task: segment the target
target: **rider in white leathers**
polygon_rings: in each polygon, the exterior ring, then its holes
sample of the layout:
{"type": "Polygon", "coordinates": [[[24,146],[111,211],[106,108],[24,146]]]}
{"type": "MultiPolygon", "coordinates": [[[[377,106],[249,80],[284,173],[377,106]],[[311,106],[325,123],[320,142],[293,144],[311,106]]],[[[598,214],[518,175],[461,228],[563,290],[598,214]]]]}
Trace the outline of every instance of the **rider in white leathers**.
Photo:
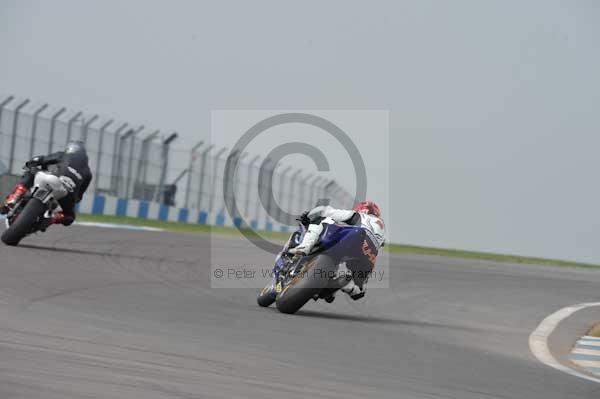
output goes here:
{"type": "MultiPolygon", "coordinates": [[[[374,202],[368,201],[358,203],[352,210],[336,209],[330,206],[318,206],[303,215],[309,220],[320,220],[319,224],[311,224],[309,225],[301,243],[297,246],[289,250],[290,254],[306,255],[310,253],[318,241],[320,236],[324,229],[324,224],[340,222],[362,227],[366,232],[371,250],[364,254],[369,257],[369,261],[374,265],[374,260],[378,250],[385,244],[385,225],[381,217],[380,209],[374,202]]],[[[349,295],[355,300],[361,298],[365,295],[366,287],[366,279],[359,279],[358,283],[353,278],[341,290],[349,295]]]]}

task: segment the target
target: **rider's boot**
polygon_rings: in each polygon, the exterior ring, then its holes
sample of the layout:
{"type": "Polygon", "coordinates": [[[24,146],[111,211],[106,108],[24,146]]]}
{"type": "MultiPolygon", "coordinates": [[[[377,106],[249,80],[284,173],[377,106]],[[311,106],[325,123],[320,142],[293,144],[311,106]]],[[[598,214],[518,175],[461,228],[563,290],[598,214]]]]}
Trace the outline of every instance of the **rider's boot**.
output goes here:
{"type": "Polygon", "coordinates": [[[65,218],[65,216],[63,212],[58,212],[53,216],[52,220],[52,224],[61,224],[64,222],[65,218]]]}
{"type": "Polygon", "coordinates": [[[5,214],[9,212],[9,210],[13,208],[28,191],[28,188],[22,184],[18,184],[13,190],[6,198],[4,202],[0,207],[0,214],[5,214]]]}
{"type": "Polygon", "coordinates": [[[65,218],[64,213],[62,212],[57,212],[52,218],[48,218],[42,221],[40,227],[39,225],[39,229],[42,233],[46,231],[48,227],[54,224],[62,224],[65,218]]]}
{"type": "Polygon", "coordinates": [[[288,252],[293,255],[306,255],[310,253],[315,245],[318,241],[319,237],[323,230],[323,224],[310,224],[307,230],[304,235],[302,242],[297,246],[289,250],[288,252]]]}
{"type": "Polygon", "coordinates": [[[348,284],[340,290],[347,294],[354,300],[357,300],[365,296],[366,291],[366,287],[362,288],[357,285],[352,279],[348,284]]]}

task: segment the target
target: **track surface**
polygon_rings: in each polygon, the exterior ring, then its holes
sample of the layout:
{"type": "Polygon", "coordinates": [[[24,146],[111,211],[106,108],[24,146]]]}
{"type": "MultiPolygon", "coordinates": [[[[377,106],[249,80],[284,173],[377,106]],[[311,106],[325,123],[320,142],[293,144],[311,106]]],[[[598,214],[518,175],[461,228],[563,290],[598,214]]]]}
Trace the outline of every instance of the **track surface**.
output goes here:
{"type": "Polygon", "coordinates": [[[341,297],[332,304],[311,303],[297,316],[280,315],[275,309],[260,309],[255,303],[256,289],[210,289],[210,260],[224,264],[270,264],[273,259],[242,239],[182,234],[113,230],[75,226],[70,229],[55,228],[44,235],[27,239],[20,248],[0,247],[0,398],[311,398],[510,398],[571,399],[600,397],[600,385],[578,379],[541,365],[529,353],[527,337],[545,315],[567,305],[598,299],[599,271],[514,265],[404,255],[391,257],[391,289],[372,289],[364,303],[352,303],[341,297]]]}

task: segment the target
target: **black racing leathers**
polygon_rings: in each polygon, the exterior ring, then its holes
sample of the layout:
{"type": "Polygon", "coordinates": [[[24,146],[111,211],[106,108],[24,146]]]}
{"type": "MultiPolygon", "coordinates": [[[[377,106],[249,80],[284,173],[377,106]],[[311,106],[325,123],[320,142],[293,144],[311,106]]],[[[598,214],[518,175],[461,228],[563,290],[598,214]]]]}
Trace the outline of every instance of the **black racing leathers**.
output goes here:
{"type": "MultiPolygon", "coordinates": [[[[82,153],[68,154],[61,152],[57,152],[44,156],[38,156],[27,162],[26,165],[31,166],[40,166],[42,170],[47,170],[52,164],[56,167],[50,172],[58,177],[65,176],[68,183],[72,182],[68,195],[58,201],[63,210],[64,216],[63,224],[68,226],[72,224],[75,219],[75,205],[80,202],[92,179],[92,174],[88,164],[89,162],[87,155],[82,153]]],[[[25,185],[28,189],[34,185],[35,170],[29,170],[22,175],[21,184],[25,185]]]]}

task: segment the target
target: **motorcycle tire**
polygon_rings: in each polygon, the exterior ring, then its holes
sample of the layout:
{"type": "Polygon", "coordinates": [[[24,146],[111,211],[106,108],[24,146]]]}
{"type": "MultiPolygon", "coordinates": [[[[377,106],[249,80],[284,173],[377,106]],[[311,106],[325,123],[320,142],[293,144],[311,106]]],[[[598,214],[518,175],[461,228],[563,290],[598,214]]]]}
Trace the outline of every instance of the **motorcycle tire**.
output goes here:
{"type": "Polygon", "coordinates": [[[259,306],[264,307],[268,307],[275,302],[276,298],[276,294],[273,290],[270,284],[269,286],[265,287],[260,293],[257,298],[257,302],[259,306]]]}
{"type": "Polygon", "coordinates": [[[13,223],[3,232],[0,238],[2,242],[9,246],[17,246],[21,240],[29,234],[31,233],[33,226],[41,215],[45,212],[47,208],[45,204],[36,198],[29,199],[29,201],[13,223]]]}
{"type": "Polygon", "coordinates": [[[289,282],[276,299],[276,307],[281,313],[294,314],[311,299],[319,295],[322,290],[328,286],[329,281],[336,271],[337,267],[333,260],[328,256],[324,254],[320,254],[311,259],[307,260],[309,263],[302,273],[289,282]]]}

